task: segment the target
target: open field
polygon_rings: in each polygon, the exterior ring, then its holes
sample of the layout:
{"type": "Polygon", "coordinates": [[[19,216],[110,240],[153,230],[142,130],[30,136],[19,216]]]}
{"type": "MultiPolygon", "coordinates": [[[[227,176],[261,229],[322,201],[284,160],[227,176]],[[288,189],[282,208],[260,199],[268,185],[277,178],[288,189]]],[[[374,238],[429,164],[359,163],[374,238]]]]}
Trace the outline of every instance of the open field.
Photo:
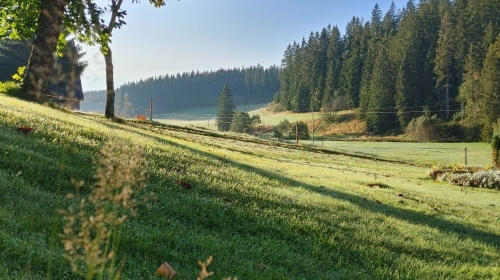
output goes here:
{"type": "MultiPolygon", "coordinates": [[[[363,155],[370,155],[379,158],[389,159],[429,166],[435,163],[446,164],[453,164],[460,163],[465,164],[465,148],[467,148],[467,164],[472,165],[491,166],[492,162],[491,157],[491,146],[486,143],[424,143],[402,142],[381,142],[359,141],[324,141],[316,139],[314,146],[319,148],[330,149],[337,151],[346,152],[363,155]]],[[[313,140],[301,140],[300,143],[304,145],[312,145],[313,140]]],[[[292,144],[296,141],[288,141],[292,144]]]]}
{"type": "MultiPolygon", "coordinates": [[[[216,129],[215,122],[217,111],[217,106],[206,107],[194,108],[176,111],[171,113],[154,115],[153,118],[154,120],[165,124],[186,126],[190,125],[209,128],[216,129]]],[[[236,106],[236,111],[243,111],[248,112],[260,108],[267,106],[267,102],[262,104],[256,104],[240,105],[236,106]]]]}
{"type": "MultiPolygon", "coordinates": [[[[291,122],[310,120],[312,120],[312,112],[302,113],[284,112],[280,112],[274,113],[269,111],[264,107],[249,112],[250,115],[259,114],[263,125],[277,125],[281,121],[285,119],[291,122]]],[[[319,118],[319,113],[315,113],[316,118],[319,118]]]]}
{"type": "MultiPolygon", "coordinates": [[[[147,190],[156,193],[157,199],[150,209],[140,207],[137,216],[123,225],[118,260],[126,256],[122,279],[158,279],[154,274],[159,265],[166,261],[179,272],[176,279],[195,279],[198,273],[197,262],[213,254],[214,260],[207,270],[216,272],[210,279],[233,277],[240,279],[496,279],[500,273],[500,192],[494,190],[462,188],[430,180],[425,167],[374,160],[344,153],[323,151],[281,143],[269,142],[250,137],[164,125],[135,122],[114,122],[99,116],[71,113],[17,100],[0,93],[0,279],[41,279],[46,277],[49,259],[51,279],[77,279],[63,255],[64,249],[56,234],[62,232],[62,220],[55,210],[76,204],[63,197],[74,191],[69,178],[86,181],[81,194],[88,194],[95,180],[93,162],[105,142],[135,144],[141,149],[146,163],[140,168],[148,174],[147,190]],[[36,130],[26,135],[15,130],[20,126],[30,126],[36,130]],[[179,181],[190,182],[192,189],[181,188],[179,181]]],[[[397,149],[404,156],[408,151],[397,149]]]]}

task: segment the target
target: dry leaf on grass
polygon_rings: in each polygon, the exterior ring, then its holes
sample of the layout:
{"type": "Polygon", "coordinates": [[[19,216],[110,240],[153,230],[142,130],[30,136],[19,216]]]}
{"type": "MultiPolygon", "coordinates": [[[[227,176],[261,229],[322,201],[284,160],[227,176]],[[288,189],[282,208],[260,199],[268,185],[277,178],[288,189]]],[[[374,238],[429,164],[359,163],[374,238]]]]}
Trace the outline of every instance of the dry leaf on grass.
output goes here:
{"type": "Polygon", "coordinates": [[[192,188],[191,184],[188,182],[184,181],[180,181],[179,183],[181,186],[182,187],[185,189],[189,189],[188,190],[192,188]]]}
{"type": "Polygon", "coordinates": [[[178,273],[166,262],[164,262],[158,269],[155,273],[157,275],[159,275],[164,277],[167,279],[171,279],[178,273]]]}
{"type": "Polygon", "coordinates": [[[207,271],[207,268],[213,259],[212,255],[211,257],[210,255],[206,261],[207,262],[198,261],[198,265],[200,266],[200,272],[198,278],[197,276],[197,280],[202,280],[211,276],[215,273],[212,270],[211,272],[207,271]]]}
{"type": "Polygon", "coordinates": [[[17,131],[22,133],[26,134],[34,130],[34,128],[33,127],[25,126],[19,126],[18,128],[17,126],[17,131]]]}

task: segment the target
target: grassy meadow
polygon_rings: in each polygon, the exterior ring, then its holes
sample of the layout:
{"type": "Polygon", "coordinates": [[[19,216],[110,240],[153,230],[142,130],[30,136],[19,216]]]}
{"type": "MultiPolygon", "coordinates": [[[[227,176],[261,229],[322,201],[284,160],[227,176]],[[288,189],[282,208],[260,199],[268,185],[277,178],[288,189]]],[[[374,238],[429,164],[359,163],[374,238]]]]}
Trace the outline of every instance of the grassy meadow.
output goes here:
{"type": "MultiPolygon", "coordinates": [[[[312,120],[312,112],[300,113],[295,113],[287,111],[288,112],[272,112],[268,110],[264,107],[254,110],[249,112],[250,115],[258,114],[261,118],[262,124],[265,125],[275,125],[279,124],[282,120],[286,119],[293,123],[299,121],[305,121],[312,120]]],[[[320,113],[315,113],[315,117],[318,118],[320,117],[320,113]]]]}
{"type": "MultiPolygon", "coordinates": [[[[117,259],[124,260],[120,279],[160,279],[154,274],[161,263],[168,262],[178,273],[175,279],[196,279],[199,271],[197,261],[212,255],[214,259],[207,269],[215,273],[210,279],[233,277],[240,279],[500,279],[500,193],[494,190],[462,188],[430,180],[425,167],[368,159],[340,152],[327,152],[281,143],[268,142],[250,137],[133,121],[112,121],[100,116],[74,113],[25,102],[0,94],[0,279],[79,279],[72,272],[68,260],[63,257],[65,249],[57,234],[62,233],[64,222],[57,210],[79,204],[64,197],[75,191],[70,178],[86,181],[80,195],[88,195],[96,181],[94,163],[105,143],[122,143],[139,146],[145,163],[137,167],[148,175],[146,191],[154,193],[157,199],[149,207],[139,206],[137,214],[123,225],[117,259]],[[17,130],[21,125],[35,128],[25,135],[17,130]],[[188,182],[193,188],[183,188],[179,182],[188,182]]],[[[403,149],[395,149],[391,152],[403,157],[408,153],[403,149]]]]}
{"type": "MultiPolygon", "coordinates": [[[[216,130],[216,126],[215,123],[217,111],[217,106],[210,106],[208,107],[192,108],[180,110],[173,112],[169,113],[155,114],[153,117],[154,120],[164,124],[185,126],[190,125],[194,126],[203,127],[216,130]]],[[[236,108],[237,111],[242,111],[247,112],[252,111],[256,109],[262,108],[267,106],[267,102],[262,104],[255,104],[237,105],[236,108]]]]}
{"type": "MultiPolygon", "coordinates": [[[[486,143],[426,143],[404,142],[383,142],[361,141],[323,141],[317,138],[314,142],[315,147],[337,151],[362,155],[367,155],[379,158],[389,159],[429,166],[436,163],[447,164],[465,164],[465,148],[467,148],[467,164],[471,165],[492,166],[491,155],[491,146],[486,143]]],[[[305,145],[313,145],[312,140],[301,140],[300,142],[305,145]]]]}

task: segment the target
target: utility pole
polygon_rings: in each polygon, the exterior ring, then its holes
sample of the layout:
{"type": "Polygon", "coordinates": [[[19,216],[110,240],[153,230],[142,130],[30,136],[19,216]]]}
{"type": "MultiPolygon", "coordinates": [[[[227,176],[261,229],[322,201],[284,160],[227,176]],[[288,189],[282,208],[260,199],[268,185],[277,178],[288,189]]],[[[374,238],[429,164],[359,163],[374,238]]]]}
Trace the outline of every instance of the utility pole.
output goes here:
{"type": "Polygon", "coordinates": [[[312,144],[314,147],[314,109],[312,109],[312,144]]]}
{"type": "Polygon", "coordinates": [[[153,99],[150,99],[150,120],[152,123],[153,117],[153,99]]]}
{"type": "Polygon", "coordinates": [[[299,144],[298,129],[298,122],[296,122],[296,144],[298,145],[299,144]]]}
{"type": "Polygon", "coordinates": [[[446,118],[448,121],[449,117],[449,89],[450,85],[449,84],[449,79],[448,74],[447,72],[446,83],[446,87],[445,85],[446,89],[446,118]]]}

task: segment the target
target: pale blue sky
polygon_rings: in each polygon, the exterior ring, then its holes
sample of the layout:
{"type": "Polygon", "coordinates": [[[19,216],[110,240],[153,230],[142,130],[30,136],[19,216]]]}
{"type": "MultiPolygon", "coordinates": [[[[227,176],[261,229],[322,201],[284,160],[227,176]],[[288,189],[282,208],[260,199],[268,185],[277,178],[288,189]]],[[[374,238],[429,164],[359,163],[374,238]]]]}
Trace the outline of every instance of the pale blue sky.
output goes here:
{"type": "MultiPolygon", "coordinates": [[[[320,31],[329,24],[338,26],[344,35],[346,22],[354,16],[362,17],[366,20],[370,18],[373,7],[378,3],[384,15],[390,7],[391,0],[205,0],[168,0],[166,6],[156,9],[146,0],[142,0],[140,4],[125,0],[124,7],[128,13],[125,19],[127,23],[122,29],[114,30],[111,47],[113,52],[115,80],[115,88],[129,81],[136,81],[142,78],[200,70],[205,71],[261,64],[265,67],[279,64],[286,46],[294,41],[301,41],[303,37],[308,37],[311,31],[320,31]]],[[[103,59],[97,48],[84,46],[83,50],[88,52],[84,59],[90,63],[82,78],[84,90],[105,89],[105,69],[103,59]]],[[[408,0],[393,0],[399,10],[403,8],[408,0]]],[[[98,2],[107,3],[107,0],[100,0],[98,2]]]]}

